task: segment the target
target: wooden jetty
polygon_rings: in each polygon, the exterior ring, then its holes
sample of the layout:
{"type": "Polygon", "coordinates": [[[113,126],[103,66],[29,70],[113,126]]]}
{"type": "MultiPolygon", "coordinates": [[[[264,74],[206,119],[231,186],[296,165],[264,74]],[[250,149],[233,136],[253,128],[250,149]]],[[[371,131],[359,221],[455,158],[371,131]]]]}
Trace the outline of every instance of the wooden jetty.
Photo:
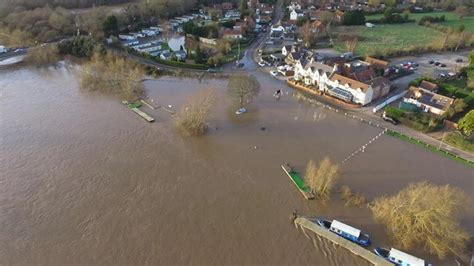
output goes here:
{"type": "Polygon", "coordinates": [[[328,230],[323,228],[308,218],[304,217],[299,217],[294,220],[295,224],[303,228],[307,229],[324,238],[336,244],[365,259],[371,263],[377,266],[394,266],[390,262],[370,251],[350,241],[333,233],[328,230]]]}
{"type": "Polygon", "coordinates": [[[301,193],[307,200],[314,199],[314,195],[310,190],[304,183],[304,182],[297,172],[295,172],[290,168],[284,165],[281,165],[282,168],[287,175],[301,193]]]}
{"type": "Polygon", "coordinates": [[[154,118],[145,113],[137,108],[131,108],[131,110],[135,112],[137,114],[144,119],[149,122],[154,122],[154,118]]]}
{"type": "Polygon", "coordinates": [[[143,99],[142,99],[139,101],[151,109],[156,109],[158,108],[154,106],[148,102],[143,99]]]}

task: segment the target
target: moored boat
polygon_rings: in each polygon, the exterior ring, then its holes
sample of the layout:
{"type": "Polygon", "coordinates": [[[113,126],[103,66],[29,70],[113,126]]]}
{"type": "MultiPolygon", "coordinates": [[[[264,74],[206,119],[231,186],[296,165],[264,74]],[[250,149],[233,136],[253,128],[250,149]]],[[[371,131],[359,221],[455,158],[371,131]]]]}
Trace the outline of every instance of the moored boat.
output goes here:
{"type": "Polygon", "coordinates": [[[345,224],[336,220],[333,220],[329,229],[332,232],[340,236],[360,245],[366,247],[370,245],[371,244],[370,237],[369,235],[361,232],[361,230],[355,228],[345,224]]]}
{"type": "Polygon", "coordinates": [[[331,222],[327,220],[320,218],[318,219],[316,219],[316,223],[321,227],[325,229],[329,230],[331,226],[331,222]]]}
{"type": "Polygon", "coordinates": [[[376,247],[374,250],[375,254],[379,256],[384,258],[390,262],[398,266],[424,266],[426,265],[424,260],[411,255],[396,249],[392,248],[389,250],[385,248],[380,247],[376,247]]]}

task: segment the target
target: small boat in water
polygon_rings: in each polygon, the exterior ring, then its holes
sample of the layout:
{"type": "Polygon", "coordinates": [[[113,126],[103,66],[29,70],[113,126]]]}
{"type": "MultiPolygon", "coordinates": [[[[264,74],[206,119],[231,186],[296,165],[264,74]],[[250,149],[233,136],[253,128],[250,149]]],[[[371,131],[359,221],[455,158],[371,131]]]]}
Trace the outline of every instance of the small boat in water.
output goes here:
{"type": "Polygon", "coordinates": [[[398,266],[424,266],[426,265],[424,260],[403,252],[396,249],[392,248],[389,250],[385,248],[379,247],[378,247],[374,249],[375,254],[379,256],[384,258],[394,264],[398,266]]]}
{"type": "Polygon", "coordinates": [[[340,236],[360,245],[366,247],[370,245],[371,243],[369,235],[361,232],[361,230],[355,228],[345,224],[336,220],[333,220],[329,229],[332,232],[340,236]]]}

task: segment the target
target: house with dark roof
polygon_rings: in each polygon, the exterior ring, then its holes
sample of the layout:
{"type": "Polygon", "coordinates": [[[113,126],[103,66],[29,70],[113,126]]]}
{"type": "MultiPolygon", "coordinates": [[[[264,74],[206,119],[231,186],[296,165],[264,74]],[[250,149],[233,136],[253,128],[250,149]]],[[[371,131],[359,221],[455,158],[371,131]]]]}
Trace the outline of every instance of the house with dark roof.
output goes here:
{"type": "Polygon", "coordinates": [[[337,67],[333,67],[317,62],[313,59],[310,60],[304,60],[297,62],[295,66],[295,70],[294,79],[297,81],[303,81],[307,85],[317,86],[319,90],[324,91],[324,86],[328,81],[332,74],[336,72],[337,67]]]}
{"type": "Polygon", "coordinates": [[[439,116],[444,114],[447,110],[453,103],[455,99],[438,94],[434,93],[418,87],[411,86],[408,90],[403,99],[403,101],[409,103],[413,104],[418,107],[421,111],[434,114],[439,116]]]}
{"type": "Polygon", "coordinates": [[[373,90],[373,94],[372,99],[373,100],[386,96],[389,92],[391,87],[391,83],[387,78],[380,76],[369,81],[368,84],[370,84],[373,90]]]}

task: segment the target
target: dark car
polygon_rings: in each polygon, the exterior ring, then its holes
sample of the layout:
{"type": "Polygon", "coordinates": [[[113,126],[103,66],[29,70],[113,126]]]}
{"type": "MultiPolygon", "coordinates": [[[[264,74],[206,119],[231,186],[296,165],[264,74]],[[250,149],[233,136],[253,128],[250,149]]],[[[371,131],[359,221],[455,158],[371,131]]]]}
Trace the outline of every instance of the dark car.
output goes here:
{"type": "Polygon", "coordinates": [[[462,58],[458,58],[454,61],[457,63],[462,63],[463,61],[463,59],[462,58]]]}
{"type": "Polygon", "coordinates": [[[435,60],[431,60],[427,63],[432,64],[436,63],[433,61],[435,60]]]}
{"type": "Polygon", "coordinates": [[[442,64],[439,62],[435,62],[434,65],[436,66],[440,66],[442,64]]]}
{"type": "Polygon", "coordinates": [[[446,67],[446,64],[443,64],[443,63],[438,66],[440,67],[446,67]]]}

